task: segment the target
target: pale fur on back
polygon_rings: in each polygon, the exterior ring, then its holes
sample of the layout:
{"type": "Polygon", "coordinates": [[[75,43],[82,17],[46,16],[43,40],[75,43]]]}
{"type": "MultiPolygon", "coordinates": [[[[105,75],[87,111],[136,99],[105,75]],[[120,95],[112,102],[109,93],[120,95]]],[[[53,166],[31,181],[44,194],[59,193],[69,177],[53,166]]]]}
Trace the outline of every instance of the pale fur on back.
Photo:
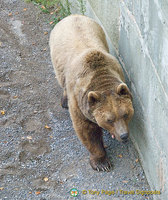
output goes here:
{"type": "Polygon", "coordinates": [[[79,15],[72,15],[65,18],[56,25],[52,31],[50,37],[50,52],[52,61],[58,82],[67,92],[69,97],[70,93],[77,94],[91,90],[98,89],[102,90],[107,89],[106,85],[110,85],[108,86],[111,87],[112,82],[116,82],[116,77],[118,80],[118,82],[123,82],[124,78],[122,70],[118,62],[114,57],[110,55],[104,32],[100,25],[99,25],[93,20],[85,16],[79,15]],[[110,84],[101,83],[102,78],[110,84]],[[104,84],[106,88],[104,88],[99,84],[104,84]],[[99,74],[99,78],[98,80],[97,74],[99,74]],[[112,81],[114,77],[115,81],[112,81]]]}

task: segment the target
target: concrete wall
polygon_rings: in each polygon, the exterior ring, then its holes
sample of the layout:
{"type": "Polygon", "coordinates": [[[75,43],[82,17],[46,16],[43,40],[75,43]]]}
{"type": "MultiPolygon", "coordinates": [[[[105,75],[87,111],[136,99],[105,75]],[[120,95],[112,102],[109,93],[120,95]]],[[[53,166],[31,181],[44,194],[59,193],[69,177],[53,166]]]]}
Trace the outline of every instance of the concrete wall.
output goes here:
{"type": "Polygon", "coordinates": [[[167,200],[168,196],[168,127],[167,129],[168,123],[168,1],[166,0],[158,1],[160,0],[88,0],[86,3],[86,15],[94,18],[102,25],[106,32],[110,48],[112,54],[116,55],[120,61],[124,69],[127,78],[127,82],[133,94],[134,98],[135,115],[133,120],[130,125],[131,137],[139,153],[148,181],[151,186],[152,190],[159,190],[163,193],[158,197],[157,195],[155,199],[167,200]]]}

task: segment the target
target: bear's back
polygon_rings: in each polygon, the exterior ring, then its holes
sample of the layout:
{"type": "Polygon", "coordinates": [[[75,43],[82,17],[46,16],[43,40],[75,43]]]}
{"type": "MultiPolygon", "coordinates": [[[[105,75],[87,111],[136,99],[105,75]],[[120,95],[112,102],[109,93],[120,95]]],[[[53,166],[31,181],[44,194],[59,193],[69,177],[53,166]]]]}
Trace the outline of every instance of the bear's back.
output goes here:
{"type": "Polygon", "coordinates": [[[93,48],[99,50],[103,50],[108,51],[108,46],[106,41],[104,32],[100,25],[95,22],[94,20],[82,15],[70,15],[58,23],[51,32],[50,41],[51,50],[56,49],[65,54],[66,52],[67,56],[72,53],[76,55],[77,55],[89,48],[93,48]]]}
{"type": "Polygon", "coordinates": [[[65,74],[69,69],[70,67],[73,72],[73,63],[89,50],[94,49],[107,52],[109,51],[104,32],[100,25],[95,22],[94,20],[82,15],[70,15],[59,22],[54,28],[51,32],[49,44],[50,44],[50,50],[51,58],[56,75],[58,81],[61,86],[64,87],[65,85],[65,74]]]}

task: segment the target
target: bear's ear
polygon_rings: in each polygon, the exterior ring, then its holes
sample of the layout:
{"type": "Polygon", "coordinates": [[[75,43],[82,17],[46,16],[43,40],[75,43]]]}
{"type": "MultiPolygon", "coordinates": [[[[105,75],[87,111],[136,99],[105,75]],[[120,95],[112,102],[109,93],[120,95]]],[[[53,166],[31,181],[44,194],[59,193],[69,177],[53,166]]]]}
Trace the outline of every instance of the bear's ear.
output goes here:
{"type": "Polygon", "coordinates": [[[126,84],[125,83],[121,83],[121,84],[117,86],[117,94],[120,95],[131,95],[131,94],[126,84]]]}
{"type": "Polygon", "coordinates": [[[88,93],[88,102],[93,105],[95,103],[100,100],[101,94],[99,92],[91,91],[88,93]]]}

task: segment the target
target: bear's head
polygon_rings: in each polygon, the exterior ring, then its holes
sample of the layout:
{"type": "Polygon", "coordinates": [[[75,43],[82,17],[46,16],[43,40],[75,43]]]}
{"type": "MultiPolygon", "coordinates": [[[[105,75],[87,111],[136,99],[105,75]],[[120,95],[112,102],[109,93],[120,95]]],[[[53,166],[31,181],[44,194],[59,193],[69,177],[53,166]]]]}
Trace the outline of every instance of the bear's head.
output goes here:
{"type": "Polygon", "coordinates": [[[108,130],[113,138],[115,138],[119,141],[123,141],[123,142],[127,141],[129,132],[128,128],[128,124],[131,119],[133,115],[134,111],[132,103],[132,96],[126,84],[125,83],[121,83],[116,87],[115,91],[112,91],[108,90],[103,92],[97,91],[91,91],[88,93],[89,111],[97,124],[104,129],[108,130]]]}

